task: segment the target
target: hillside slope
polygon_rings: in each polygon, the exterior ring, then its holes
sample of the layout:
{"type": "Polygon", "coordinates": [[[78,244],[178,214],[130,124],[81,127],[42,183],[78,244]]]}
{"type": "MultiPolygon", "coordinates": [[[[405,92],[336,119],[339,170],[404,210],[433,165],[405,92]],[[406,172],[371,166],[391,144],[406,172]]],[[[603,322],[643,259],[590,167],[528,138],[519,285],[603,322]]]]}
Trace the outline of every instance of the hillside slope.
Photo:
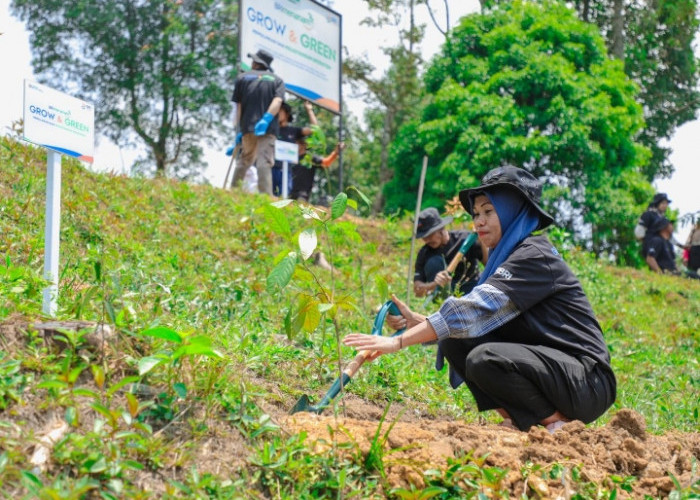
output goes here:
{"type": "MultiPolygon", "coordinates": [[[[467,390],[448,390],[445,373],[432,370],[435,348],[414,348],[361,368],[339,406],[320,415],[287,413],[304,393],[318,401],[353,354],[335,339],[351,331],[369,331],[377,308],[391,292],[405,294],[411,225],[409,220],[366,220],[347,215],[328,220],[329,209],[271,206],[269,198],[166,180],[141,179],[90,173],[77,163],[63,159],[59,325],[41,316],[44,213],[44,152],[0,138],[0,450],[0,484],[6,497],[220,498],[394,497],[413,498],[455,498],[481,492],[490,497],[520,496],[577,498],[667,496],[673,492],[683,499],[698,493],[700,369],[700,282],[609,266],[562,244],[560,249],[581,279],[603,327],[619,382],[617,403],[592,427],[571,423],[553,437],[537,428],[525,434],[499,428],[493,415],[479,415],[467,390]],[[333,271],[313,265],[313,257],[297,268],[284,268],[289,251],[310,252],[313,235],[333,271]]],[[[423,302],[415,298],[410,304],[419,311],[423,302]]]]}

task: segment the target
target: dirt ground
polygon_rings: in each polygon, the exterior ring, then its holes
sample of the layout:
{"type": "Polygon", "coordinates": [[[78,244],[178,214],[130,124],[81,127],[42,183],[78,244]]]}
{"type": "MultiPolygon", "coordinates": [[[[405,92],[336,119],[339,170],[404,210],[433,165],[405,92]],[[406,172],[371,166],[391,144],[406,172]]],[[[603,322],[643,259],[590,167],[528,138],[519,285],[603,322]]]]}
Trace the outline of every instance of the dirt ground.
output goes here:
{"type": "MultiPolygon", "coordinates": [[[[529,463],[547,467],[556,463],[570,467],[579,466],[582,480],[602,483],[611,476],[636,477],[630,493],[618,490],[618,498],[667,497],[674,487],[671,473],[683,488],[700,479],[700,433],[669,433],[661,436],[648,434],[643,416],[629,409],[621,409],[606,426],[588,428],[581,422],[571,422],[552,435],[542,427],[533,428],[526,433],[492,424],[476,425],[458,421],[420,420],[392,422],[391,417],[385,419],[380,436],[394,423],[385,445],[385,463],[388,480],[393,487],[423,486],[422,472],[429,469],[445,469],[448,459],[471,453],[474,458],[485,457],[485,466],[509,469],[503,484],[514,498],[526,493],[528,497],[553,498],[570,498],[565,479],[546,481],[533,474],[525,482],[520,471],[529,463]]],[[[315,442],[319,451],[327,450],[331,439],[329,433],[332,429],[337,440],[355,443],[365,454],[369,449],[381,418],[376,409],[357,399],[348,398],[345,417],[304,413],[280,416],[279,424],[290,432],[307,431],[310,442],[315,442]]]]}
{"type": "MultiPolygon", "coordinates": [[[[521,471],[527,467],[538,468],[540,472],[557,464],[563,465],[569,472],[578,467],[581,481],[607,485],[611,489],[610,477],[633,478],[630,492],[618,490],[618,498],[666,498],[675,487],[674,478],[683,489],[700,480],[700,432],[690,433],[669,432],[663,435],[647,433],[644,417],[629,408],[617,411],[606,426],[589,428],[578,422],[571,422],[552,435],[539,426],[526,433],[492,424],[469,424],[463,421],[429,418],[417,408],[402,408],[397,405],[391,407],[383,421],[380,436],[388,434],[384,445],[383,462],[390,487],[408,488],[424,486],[423,473],[430,469],[445,470],[449,459],[470,455],[476,459],[484,458],[484,466],[509,470],[500,487],[509,491],[510,497],[571,498],[569,487],[571,476],[544,481],[539,474],[532,474],[525,480],[521,471]]],[[[308,433],[307,443],[311,443],[319,453],[328,453],[333,439],[351,444],[350,448],[367,453],[382,420],[383,409],[350,394],[344,397],[344,416],[337,416],[329,409],[322,415],[307,413],[287,414],[294,402],[291,395],[281,392],[277,385],[264,380],[255,380],[256,384],[266,388],[270,394],[261,402],[263,411],[287,434],[308,433]]],[[[176,425],[163,430],[173,444],[163,459],[164,463],[178,463],[186,454],[201,473],[210,472],[219,475],[237,475],[246,465],[250,446],[233,425],[215,415],[207,414],[203,408],[193,407],[186,417],[206,424],[208,434],[194,436],[182,418],[176,425]]],[[[11,424],[0,436],[23,441],[29,428],[36,437],[47,435],[63,421],[59,416],[41,409],[39,395],[28,395],[24,405],[3,416],[11,424]]],[[[19,318],[0,323],[0,348],[6,352],[21,351],[26,341],[27,321],[19,318]]],[[[137,480],[147,491],[163,492],[166,479],[179,479],[182,470],[166,468],[155,475],[144,472],[139,474],[137,480]]],[[[27,455],[36,454],[39,444],[35,439],[25,444],[27,455]]],[[[91,418],[83,420],[83,426],[91,426],[91,418]]],[[[94,344],[104,339],[96,338],[94,344]]]]}

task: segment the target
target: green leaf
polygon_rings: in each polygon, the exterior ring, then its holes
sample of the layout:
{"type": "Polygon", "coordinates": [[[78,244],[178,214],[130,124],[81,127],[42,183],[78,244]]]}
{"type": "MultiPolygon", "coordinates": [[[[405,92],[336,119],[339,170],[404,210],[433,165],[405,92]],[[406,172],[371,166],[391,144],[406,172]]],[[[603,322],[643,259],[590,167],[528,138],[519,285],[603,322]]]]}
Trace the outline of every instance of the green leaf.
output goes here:
{"type": "Polygon", "coordinates": [[[136,376],[130,376],[122,379],[118,382],[109,388],[106,393],[108,397],[111,397],[114,393],[122,388],[128,384],[137,382],[140,378],[136,376]]]}
{"type": "Polygon", "coordinates": [[[334,199],[331,204],[331,218],[332,220],[336,219],[340,217],[345,213],[347,205],[348,199],[347,194],[341,191],[334,199]]]}
{"type": "Polygon", "coordinates": [[[353,186],[350,186],[346,189],[351,190],[353,190],[357,193],[360,198],[367,206],[371,206],[371,202],[367,196],[362,193],[357,187],[353,186]]]}
{"type": "Polygon", "coordinates": [[[294,272],[297,261],[297,256],[296,252],[289,252],[287,256],[274,268],[268,276],[266,286],[268,292],[273,293],[278,291],[285,287],[289,282],[294,272]]]}
{"type": "Polygon", "coordinates": [[[357,210],[358,204],[357,206],[357,202],[353,199],[349,198],[347,200],[347,205],[354,210],[357,210]]]}
{"type": "Polygon", "coordinates": [[[187,389],[184,383],[179,382],[174,384],[173,385],[173,389],[178,396],[182,399],[185,399],[187,395],[187,389]]]}
{"type": "Polygon", "coordinates": [[[317,238],[316,234],[315,229],[311,228],[307,228],[300,233],[298,239],[300,250],[301,255],[304,260],[307,260],[313,253],[317,246],[317,238]]]}
{"type": "Polygon", "coordinates": [[[178,344],[182,342],[182,336],[175,331],[169,328],[160,326],[152,328],[139,332],[140,335],[153,337],[174,342],[178,344]]]}
{"type": "Polygon", "coordinates": [[[388,300],[389,294],[389,289],[388,284],[385,278],[380,275],[375,275],[375,281],[381,301],[384,302],[388,300]]]}
{"type": "Polygon", "coordinates": [[[291,237],[291,231],[290,226],[285,214],[280,209],[270,205],[265,205],[263,208],[264,215],[270,229],[276,233],[287,238],[291,237]]]}
{"type": "Polygon", "coordinates": [[[334,304],[330,303],[320,303],[319,302],[318,307],[320,313],[324,313],[328,311],[334,307],[334,304]]]}
{"type": "Polygon", "coordinates": [[[164,360],[160,357],[153,356],[149,356],[140,359],[138,363],[139,375],[142,376],[151,371],[152,369],[164,360]]]}

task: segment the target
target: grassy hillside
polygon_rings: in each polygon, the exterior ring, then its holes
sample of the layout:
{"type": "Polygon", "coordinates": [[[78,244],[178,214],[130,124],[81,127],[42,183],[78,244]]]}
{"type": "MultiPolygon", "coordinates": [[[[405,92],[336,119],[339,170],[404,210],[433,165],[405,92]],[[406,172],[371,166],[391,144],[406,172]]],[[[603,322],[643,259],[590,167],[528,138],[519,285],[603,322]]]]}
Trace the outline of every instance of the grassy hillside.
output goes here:
{"type": "MultiPolygon", "coordinates": [[[[301,438],[281,429],[273,416],[288,411],[303,393],[319,399],[354,354],[335,340],[350,331],[370,331],[376,308],[392,294],[405,295],[411,224],[406,220],[363,220],[344,213],[345,199],[339,198],[327,211],[290,205],[271,206],[269,198],[178,182],[89,173],[77,163],[63,159],[59,318],[109,324],[114,335],[96,344],[87,330],[50,333],[31,325],[49,320],[41,316],[44,222],[45,152],[0,138],[0,430],[0,489],[10,497],[78,498],[95,494],[105,497],[224,497],[239,498],[364,497],[389,495],[381,467],[373,466],[367,455],[319,455],[301,438]],[[29,461],[48,425],[68,425],[59,441],[48,447],[49,460],[39,466],[29,461]],[[289,253],[310,254],[315,242],[335,268],[331,271],[313,264],[314,256],[295,267],[289,253]],[[214,455],[227,464],[227,474],[210,465],[214,455]]],[[[651,433],[696,432],[700,426],[700,282],[610,266],[563,244],[560,249],[581,279],[604,330],[618,379],[618,398],[613,408],[594,425],[604,425],[623,407],[640,413],[651,433]]],[[[375,421],[415,418],[483,423],[467,390],[447,390],[446,373],[433,370],[434,348],[415,348],[364,367],[347,390],[376,410],[375,421]]],[[[364,200],[350,189],[348,207],[364,200]]],[[[414,299],[413,308],[422,311],[422,300],[414,299]]]]}

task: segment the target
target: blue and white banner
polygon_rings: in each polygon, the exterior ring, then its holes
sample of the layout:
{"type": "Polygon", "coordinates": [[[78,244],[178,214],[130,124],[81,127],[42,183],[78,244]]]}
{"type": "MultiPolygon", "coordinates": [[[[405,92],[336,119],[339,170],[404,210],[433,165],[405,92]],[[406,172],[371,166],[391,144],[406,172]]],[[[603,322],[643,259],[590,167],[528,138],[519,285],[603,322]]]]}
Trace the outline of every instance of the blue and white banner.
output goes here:
{"type": "Polygon", "coordinates": [[[275,56],[271,66],[275,74],[284,80],[287,90],[335,113],[340,113],[341,51],[341,15],[311,0],[240,0],[240,55],[244,69],[249,69],[251,60],[248,55],[263,49],[275,56]]]}

